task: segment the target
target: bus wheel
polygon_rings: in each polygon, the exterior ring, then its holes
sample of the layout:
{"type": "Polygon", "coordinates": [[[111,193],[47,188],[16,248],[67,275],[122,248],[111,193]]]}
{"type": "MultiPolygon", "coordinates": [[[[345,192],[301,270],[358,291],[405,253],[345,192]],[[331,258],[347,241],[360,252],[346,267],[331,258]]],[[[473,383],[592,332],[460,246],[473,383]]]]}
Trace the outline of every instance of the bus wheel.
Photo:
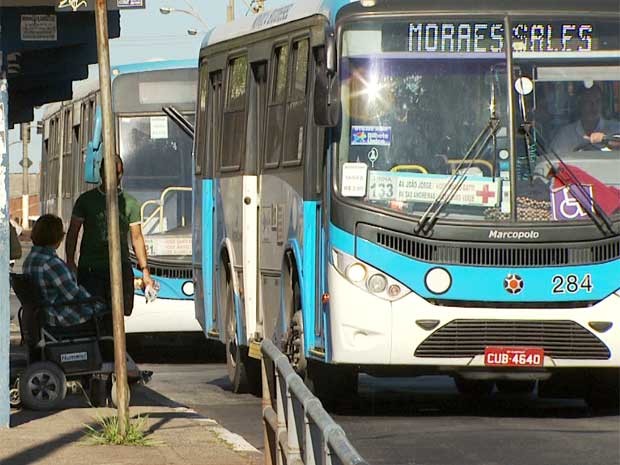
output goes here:
{"type": "Polygon", "coordinates": [[[248,379],[242,350],[238,342],[238,336],[237,319],[235,307],[233,286],[232,281],[232,270],[230,270],[230,265],[226,265],[227,269],[225,291],[222,304],[225,306],[225,338],[226,358],[228,374],[229,379],[232,385],[232,389],[234,393],[246,392],[248,388],[248,379]]]}
{"type": "Polygon", "coordinates": [[[303,318],[301,310],[297,310],[294,314],[289,326],[285,346],[285,352],[295,372],[303,378],[306,376],[307,362],[305,355],[303,320],[303,318]]]}
{"type": "Polygon", "coordinates": [[[617,369],[602,369],[598,370],[592,370],[590,377],[590,385],[587,393],[585,399],[589,407],[596,412],[605,411],[612,411],[617,412],[620,407],[620,371],[617,369]]]}
{"type": "Polygon", "coordinates": [[[454,380],[457,390],[462,394],[477,397],[482,397],[489,396],[493,391],[495,383],[489,380],[477,380],[467,379],[460,376],[455,376],[454,380]]]}
{"type": "Polygon", "coordinates": [[[356,368],[348,365],[331,365],[311,360],[308,363],[305,383],[315,396],[319,398],[325,408],[332,411],[341,401],[345,403],[349,402],[357,394],[358,380],[358,373],[356,368]]]}
{"type": "Polygon", "coordinates": [[[536,385],[536,381],[532,380],[516,380],[498,380],[496,384],[498,391],[502,393],[513,394],[526,394],[531,393],[534,389],[536,385]]]}

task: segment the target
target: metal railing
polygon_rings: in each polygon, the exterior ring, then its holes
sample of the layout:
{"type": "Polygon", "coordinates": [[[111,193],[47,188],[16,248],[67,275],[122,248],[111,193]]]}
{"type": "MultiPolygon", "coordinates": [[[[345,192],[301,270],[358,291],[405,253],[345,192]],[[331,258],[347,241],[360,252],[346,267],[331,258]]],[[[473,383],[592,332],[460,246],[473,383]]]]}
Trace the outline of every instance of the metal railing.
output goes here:
{"type": "Polygon", "coordinates": [[[262,358],[263,414],[263,423],[265,447],[264,456],[266,465],[368,465],[347,439],[344,431],[327,413],[320,402],[305,385],[300,376],[295,373],[286,356],[269,340],[264,340],[261,345],[262,358]]]}
{"type": "MultiPolygon", "coordinates": [[[[161,233],[165,232],[164,229],[164,213],[165,199],[170,192],[192,192],[192,187],[169,187],[164,190],[161,195],[159,200],[149,200],[142,203],[141,210],[141,224],[146,228],[147,224],[151,222],[159,214],[159,228],[161,233]],[[155,205],[157,206],[145,221],[145,213],[147,205],[155,205]]],[[[183,215],[181,227],[186,225],[186,219],[183,215]]]]}

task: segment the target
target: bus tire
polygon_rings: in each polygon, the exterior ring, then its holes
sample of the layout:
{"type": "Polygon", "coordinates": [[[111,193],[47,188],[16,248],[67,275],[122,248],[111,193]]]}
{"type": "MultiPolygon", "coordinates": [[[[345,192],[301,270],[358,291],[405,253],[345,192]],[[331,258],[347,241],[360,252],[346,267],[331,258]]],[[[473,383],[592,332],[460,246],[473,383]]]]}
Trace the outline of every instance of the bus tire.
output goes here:
{"type": "Polygon", "coordinates": [[[620,370],[616,369],[601,369],[597,370],[592,370],[589,387],[585,397],[585,400],[588,405],[595,413],[611,411],[616,412],[620,409],[620,370]]]}
{"type": "Polygon", "coordinates": [[[355,367],[347,365],[330,365],[313,360],[309,360],[304,381],[306,385],[321,402],[326,409],[331,410],[335,409],[341,401],[348,402],[357,395],[358,381],[358,373],[355,367]]]}
{"type": "Polygon", "coordinates": [[[232,391],[236,394],[249,392],[255,394],[259,392],[260,386],[260,363],[256,360],[251,359],[248,355],[248,348],[240,345],[238,340],[237,313],[235,309],[235,297],[232,280],[232,271],[228,262],[224,266],[226,270],[226,281],[225,290],[222,303],[225,307],[225,313],[226,317],[225,324],[224,344],[226,348],[226,367],[228,371],[228,378],[232,386],[232,391]]]}

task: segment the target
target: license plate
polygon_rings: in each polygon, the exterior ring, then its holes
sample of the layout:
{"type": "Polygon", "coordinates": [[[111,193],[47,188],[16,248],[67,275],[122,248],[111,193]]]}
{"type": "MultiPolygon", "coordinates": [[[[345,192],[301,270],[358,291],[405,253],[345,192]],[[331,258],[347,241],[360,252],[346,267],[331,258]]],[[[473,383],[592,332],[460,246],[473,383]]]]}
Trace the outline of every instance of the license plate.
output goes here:
{"type": "Polygon", "coordinates": [[[536,347],[512,347],[490,346],[485,348],[484,362],[486,366],[495,366],[542,367],[544,362],[544,349],[536,347]]]}

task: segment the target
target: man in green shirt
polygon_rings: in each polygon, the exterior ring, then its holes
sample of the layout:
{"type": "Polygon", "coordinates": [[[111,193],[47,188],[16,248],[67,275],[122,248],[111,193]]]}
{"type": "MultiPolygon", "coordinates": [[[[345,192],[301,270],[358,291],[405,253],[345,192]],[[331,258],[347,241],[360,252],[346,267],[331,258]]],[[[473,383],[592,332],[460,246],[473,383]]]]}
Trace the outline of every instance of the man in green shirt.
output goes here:
{"type": "MultiPolygon", "coordinates": [[[[82,194],[75,203],[65,245],[68,266],[77,273],[79,283],[91,294],[103,298],[111,306],[111,288],[109,276],[108,233],[107,229],[104,169],[102,163],[100,173],[102,181],[101,185],[82,194]],[[84,228],[80,246],[79,266],[75,265],[75,254],[79,232],[84,228]]],[[[129,256],[128,237],[130,237],[139,268],[142,272],[144,285],[154,285],[149,272],[145,245],[141,227],[140,207],[137,200],[119,188],[118,193],[120,240],[123,277],[123,298],[125,315],[130,315],[133,309],[134,289],[132,268],[129,256]]],[[[116,157],[117,180],[119,185],[123,172],[123,163],[121,157],[116,157]]]]}

